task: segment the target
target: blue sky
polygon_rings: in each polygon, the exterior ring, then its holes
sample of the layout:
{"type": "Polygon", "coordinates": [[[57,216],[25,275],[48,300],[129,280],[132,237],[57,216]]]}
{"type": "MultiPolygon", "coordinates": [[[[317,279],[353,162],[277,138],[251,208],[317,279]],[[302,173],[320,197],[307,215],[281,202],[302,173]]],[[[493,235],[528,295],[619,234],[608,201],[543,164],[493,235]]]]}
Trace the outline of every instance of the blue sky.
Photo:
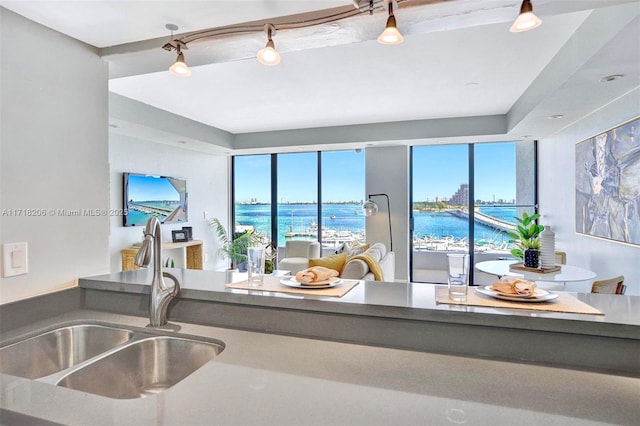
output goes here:
{"type": "MultiPolygon", "coordinates": [[[[322,180],[323,192],[323,200],[330,201],[339,201],[362,200],[365,196],[365,187],[364,152],[357,153],[353,151],[323,152],[322,160],[323,168],[322,180]]],[[[278,155],[278,199],[293,202],[298,201],[305,202],[310,201],[317,202],[317,152],[302,153],[282,154],[278,155]]],[[[270,202],[270,155],[236,157],[235,185],[236,201],[241,202],[256,198],[258,202],[270,202]]]]}
{"type": "Polygon", "coordinates": [[[163,200],[179,201],[180,197],[177,191],[169,182],[166,178],[160,178],[158,177],[130,174],[128,180],[128,198],[137,201],[165,201],[163,200]]]}
{"type": "MultiPolygon", "coordinates": [[[[437,196],[450,197],[462,183],[468,183],[468,145],[437,145],[437,146],[414,147],[413,188],[414,201],[434,200],[437,196]]],[[[475,144],[475,169],[476,199],[490,201],[494,198],[510,200],[515,199],[515,144],[511,143],[475,144]]],[[[362,200],[365,196],[365,151],[358,153],[351,150],[326,152],[322,156],[322,198],[326,201],[339,201],[362,200]]],[[[317,154],[313,152],[278,155],[278,201],[303,202],[317,201],[317,154]]],[[[247,201],[253,198],[262,203],[270,203],[270,155],[236,156],[235,187],[237,203],[247,201]]]]}
{"type": "MultiPolygon", "coordinates": [[[[468,173],[468,145],[435,145],[435,146],[414,147],[413,156],[414,163],[413,172],[413,201],[433,200],[437,197],[449,197],[454,194],[461,184],[469,182],[468,173]]],[[[494,193],[496,199],[515,200],[515,144],[511,143],[474,144],[475,172],[475,198],[492,202],[494,193]]]]}

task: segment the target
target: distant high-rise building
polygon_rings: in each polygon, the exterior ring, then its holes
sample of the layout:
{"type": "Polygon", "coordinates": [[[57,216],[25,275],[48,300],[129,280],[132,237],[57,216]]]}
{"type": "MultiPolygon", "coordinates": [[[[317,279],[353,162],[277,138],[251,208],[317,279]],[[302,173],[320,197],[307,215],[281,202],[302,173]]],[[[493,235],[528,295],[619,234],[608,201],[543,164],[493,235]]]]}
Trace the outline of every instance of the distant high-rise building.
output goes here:
{"type": "Polygon", "coordinates": [[[450,204],[455,205],[461,205],[465,206],[468,205],[469,199],[469,184],[463,183],[450,199],[450,204]]]}

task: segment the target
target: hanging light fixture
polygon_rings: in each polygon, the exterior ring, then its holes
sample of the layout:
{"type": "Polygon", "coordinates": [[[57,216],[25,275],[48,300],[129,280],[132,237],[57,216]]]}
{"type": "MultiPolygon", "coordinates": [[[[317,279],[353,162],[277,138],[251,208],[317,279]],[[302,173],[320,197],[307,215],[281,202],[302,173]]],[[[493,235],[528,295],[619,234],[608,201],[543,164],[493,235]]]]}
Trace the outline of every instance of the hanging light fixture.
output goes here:
{"type": "Polygon", "coordinates": [[[186,48],[186,45],[182,42],[176,39],[176,50],[178,54],[176,61],[173,65],[170,66],[169,70],[171,74],[182,77],[186,77],[191,75],[191,71],[185,62],[184,55],[181,51],[181,45],[186,48]]]}
{"type": "Polygon", "coordinates": [[[271,24],[267,24],[264,26],[264,30],[267,34],[268,40],[264,48],[259,50],[256,56],[258,61],[264,65],[269,66],[274,66],[280,64],[280,54],[275,50],[275,46],[272,37],[276,31],[275,27],[271,24]]]}
{"type": "Polygon", "coordinates": [[[531,30],[540,26],[542,22],[533,12],[533,8],[530,0],[523,0],[521,5],[520,12],[518,16],[510,28],[510,32],[522,32],[531,30]]]}
{"type": "Polygon", "coordinates": [[[388,17],[385,30],[381,33],[377,40],[381,44],[393,45],[402,43],[404,40],[404,38],[397,28],[396,20],[394,14],[394,7],[396,3],[395,0],[388,0],[388,11],[389,17],[388,17]]]}

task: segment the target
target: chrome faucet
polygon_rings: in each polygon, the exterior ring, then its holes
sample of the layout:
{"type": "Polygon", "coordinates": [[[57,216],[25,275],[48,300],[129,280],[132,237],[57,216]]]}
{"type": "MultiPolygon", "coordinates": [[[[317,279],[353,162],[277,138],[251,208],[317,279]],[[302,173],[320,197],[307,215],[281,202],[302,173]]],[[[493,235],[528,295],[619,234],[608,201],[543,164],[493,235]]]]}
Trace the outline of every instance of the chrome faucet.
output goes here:
{"type": "Polygon", "coordinates": [[[151,284],[150,305],[149,309],[150,325],[153,327],[159,327],[167,324],[167,309],[170,302],[180,292],[180,286],[177,278],[166,272],[162,272],[161,252],[162,246],[160,227],[160,221],[155,217],[151,217],[147,222],[144,229],[144,239],[141,247],[136,255],[135,264],[141,267],[148,267],[151,261],[151,253],[153,250],[153,256],[154,270],[151,284]],[[173,281],[174,286],[168,286],[164,281],[163,277],[167,277],[173,281]]]}

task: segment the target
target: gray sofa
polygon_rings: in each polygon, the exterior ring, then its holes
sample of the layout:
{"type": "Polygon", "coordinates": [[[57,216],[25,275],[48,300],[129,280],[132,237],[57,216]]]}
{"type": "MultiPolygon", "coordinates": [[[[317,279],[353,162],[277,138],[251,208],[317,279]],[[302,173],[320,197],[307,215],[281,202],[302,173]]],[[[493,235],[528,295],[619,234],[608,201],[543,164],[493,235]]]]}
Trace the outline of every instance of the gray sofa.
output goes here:
{"type": "MultiPolygon", "coordinates": [[[[379,263],[381,267],[383,275],[383,281],[392,282],[395,280],[395,253],[390,251],[388,253],[385,245],[381,243],[376,243],[368,247],[370,248],[364,252],[372,255],[379,263]]],[[[358,259],[349,259],[346,263],[342,270],[341,277],[347,279],[354,279],[375,280],[374,274],[370,270],[369,266],[364,260],[358,259]]]]}

